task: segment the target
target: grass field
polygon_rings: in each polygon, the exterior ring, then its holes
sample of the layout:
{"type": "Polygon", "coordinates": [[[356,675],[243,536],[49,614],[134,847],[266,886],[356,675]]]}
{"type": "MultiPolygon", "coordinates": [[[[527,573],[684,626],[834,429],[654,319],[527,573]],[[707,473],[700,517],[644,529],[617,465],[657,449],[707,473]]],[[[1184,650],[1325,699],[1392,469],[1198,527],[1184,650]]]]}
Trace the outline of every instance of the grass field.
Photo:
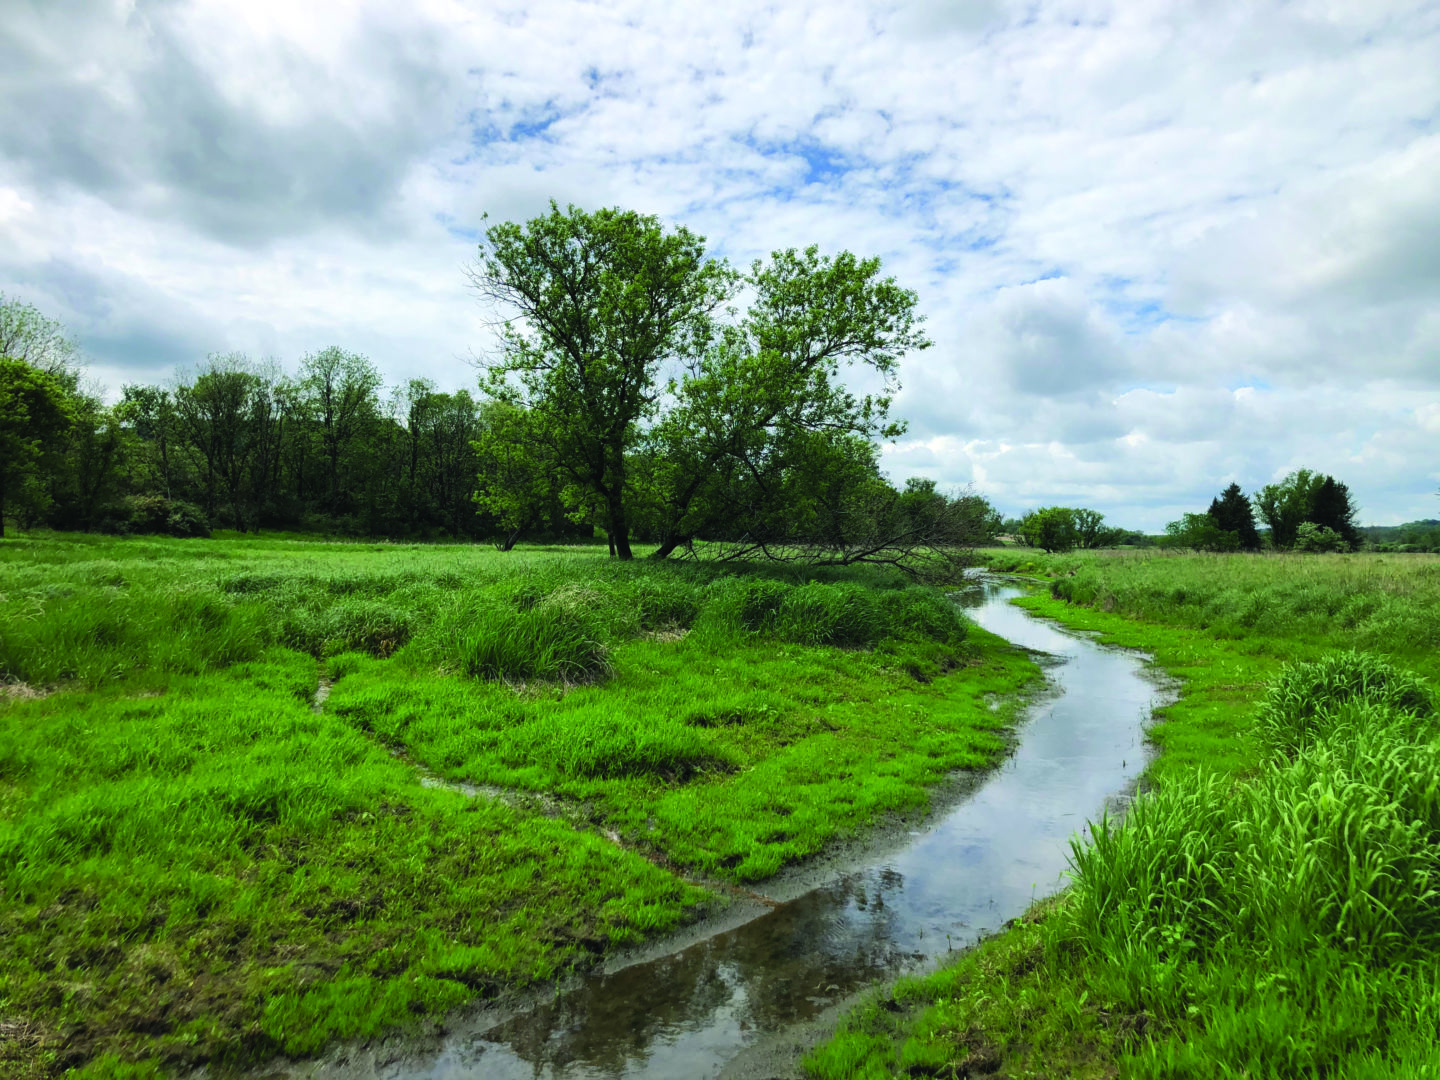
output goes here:
{"type": "Polygon", "coordinates": [[[1051,557],[1010,550],[989,555],[992,566],[1049,579],[1048,590],[1020,602],[1038,613],[1151,653],[1185,688],[1153,731],[1162,752],[1148,774],[1152,790],[1091,847],[1075,847],[1070,890],[936,974],[903,982],[850,1016],[839,1033],[806,1061],[812,1077],[952,1076],[1355,1077],[1440,1076],[1440,748],[1433,680],[1440,671],[1440,559],[1418,556],[1190,556],[1092,553],[1051,557]]]}
{"type": "Polygon", "coordinates": [[[592,549],[499,553],[475,547],[305,543],[289,539],[137,540],[34,536],[0,543],[0,1073],[8,1077],[151,1077],[206,1064],[221,1072],[438,1017],[453,1007],[587,967],[614,948],[668,931],[725,902],[727,882],[756,882],[892,812],[925,805],[927,788],[954,770],[991,765],[1018,695],[1038,674],[1029,658],[966,623],[938,594],[882,572],[732,573],[709,565],[614,564],[592,549]],[[424,773],[493,791],[478,797],[420,783],[424,773]]]}

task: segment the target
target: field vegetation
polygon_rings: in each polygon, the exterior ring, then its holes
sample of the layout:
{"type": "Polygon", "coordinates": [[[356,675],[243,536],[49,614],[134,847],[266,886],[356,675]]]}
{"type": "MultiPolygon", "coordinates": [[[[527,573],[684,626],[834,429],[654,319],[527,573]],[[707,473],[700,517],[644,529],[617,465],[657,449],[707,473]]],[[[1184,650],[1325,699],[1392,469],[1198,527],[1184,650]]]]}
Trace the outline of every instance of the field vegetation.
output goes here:
{"type": "Polygon", "coordinates": [[[0,1072],[7,1076],[151,1077],[203,1064],[222,1072],[439,1017],[456,1006],[558,977],[725,904],[730,890],[765,878],[892,812],[923,808],[929,786],[955,771],[995,762],[1015,697],[1038,673],[1031,659],[966,623],[940,594],[883,568],[736,570],[712,564],[608,561],[603,548],[501,553],[482,548],[322,543],[233,537],[205,540],[30,536],[0,546],[0,1072]]]}
{"type": "Polygon", "coordinates": [[[1439,1071],[1440,986],[1435,977],[1440,925],[1440,725],[1433,679],[1440,673],[1434,612],[1440,609],[1440,560],[1411,556],[1206,556],[1089,552],[1065,556],[996,550],[990,564],[1050,580],[1047,589],[1019,602],[1039,613],[1151,653],[1185,688],[1153,730],[1162,752],[1147,775],[1148,787],[1121,822],[1099,822],[1074,843],[1070,889],[928,978],[907,979],[851,1015],[835,1038],[811,1054],[806,1067],[815,1078],[926,1075],[1216,1077],[1425,1076],[1439,1071]]]}

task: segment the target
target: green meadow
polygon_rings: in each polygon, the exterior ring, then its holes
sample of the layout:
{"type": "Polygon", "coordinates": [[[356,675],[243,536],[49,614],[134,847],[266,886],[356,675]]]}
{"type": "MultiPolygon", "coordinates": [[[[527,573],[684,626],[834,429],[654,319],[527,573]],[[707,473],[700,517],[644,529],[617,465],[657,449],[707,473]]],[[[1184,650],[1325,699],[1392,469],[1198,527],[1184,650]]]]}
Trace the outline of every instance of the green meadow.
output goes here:
{"type": "Polygon", "coordinates": [[[1181,1077],[1415,1077],[1440,1075],[1440,718],[1434,686],[1440,666],[1440,559],[1424,556],[1185,555],[1095,552],[1053,557],[1011,549],[985,553],[990,566],[1036,578],[1035,594],[1018,602],[1040,615],[1146,652],[1181,683],[1181,698],[1162,712],[1151,734],[1160,751],[1124,821],[1100,824],[1091,844],[1073,843],[1070,888],[932,976],[903,980],[852,1013],[805,1064],[812,1077],[966,1076],[1181,1077]]]}
{"type": "Polygon", "coordinates": [[[957,770],[986,768],[999,758],[1015,703],[1039,673],[1030,658],[967,623],[941,593],[884,570],[735,570],[706,563],[618,563],[589,548],[499,552],[471,546],[318,543],[287,538],[127,539],[35,534],[0,545],[0,1074],[22,1078],[168,1076],[205,1064],[214,1076],[441,1019],[452,1009],[552,981],[723,907],[732,895],[895,813],[925,807],[928,788],[957,770]]]}

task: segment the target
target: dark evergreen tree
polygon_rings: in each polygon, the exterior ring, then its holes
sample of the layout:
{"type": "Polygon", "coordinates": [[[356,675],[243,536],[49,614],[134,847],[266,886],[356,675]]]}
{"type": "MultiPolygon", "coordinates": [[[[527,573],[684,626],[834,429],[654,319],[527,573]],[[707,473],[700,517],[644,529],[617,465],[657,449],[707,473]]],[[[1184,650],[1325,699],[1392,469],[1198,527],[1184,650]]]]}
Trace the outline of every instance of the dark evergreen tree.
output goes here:
{"type": "Polygon", "coordinates": [[[1236,483],[1231,483],[1218,498],[1212,500],[1208,513],[1221,530],[1233,533],[1238,537],[1240,547],[1246,550],[1258,550],[1262,544],[1255,523],[1252,505],[1236,483]]]}
{"type": "Polygon", "coordinates": [[[1351,501],[1347,485],[1326,474],[1314,492],[1308,520],[1323,528],[1329,528],[1341,536],[1352,549],[1360,546],[1364,539],[1355,523],[1358,510],[1351,501]]]}

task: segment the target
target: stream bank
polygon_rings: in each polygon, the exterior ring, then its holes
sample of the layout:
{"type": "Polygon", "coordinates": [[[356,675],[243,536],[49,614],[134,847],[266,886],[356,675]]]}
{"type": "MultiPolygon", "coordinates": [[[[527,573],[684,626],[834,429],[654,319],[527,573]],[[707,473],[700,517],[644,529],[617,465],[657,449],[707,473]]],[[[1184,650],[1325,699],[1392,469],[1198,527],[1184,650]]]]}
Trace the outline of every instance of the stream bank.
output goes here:
{"type": "Polygon", "coordinates": [[[707,936],[673,939],[642,955],[602,967],[553,998],[507,1014],[484,1011],[453,1025],[437,1040],[339,1051],[323,1061],[292,1065],[281,1076],[402,1080],[489,1078],[713,1077],[797,1075],[800,1056],[858,996],[877,984],[929,968],[1023,913],[1033,901],[1060,888],[1070,837],[1132,790],[1146,763],[1145,725],[1165,694],[1137,655],[1105,647],[1035,618],[1009,603],[1023,591],[1012,585],[984,578],[959,598],[979,626],[1049,658],[1051,691],[1033,705],[1019,727],[1014,751],[997,769],[971,779],[954,804],[840,866],[828,861],[823,881],[797,879],[769,904],[737,905],[707,936]]]}

